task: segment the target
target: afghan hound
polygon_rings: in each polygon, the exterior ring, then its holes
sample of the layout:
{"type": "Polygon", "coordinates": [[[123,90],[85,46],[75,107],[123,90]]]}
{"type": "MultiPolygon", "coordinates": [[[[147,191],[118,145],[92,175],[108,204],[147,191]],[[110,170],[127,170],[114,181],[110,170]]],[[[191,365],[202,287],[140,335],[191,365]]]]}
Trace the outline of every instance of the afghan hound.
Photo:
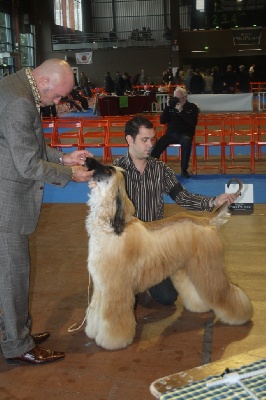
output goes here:
{"type": "Polygon", "coordinates": [[[102,165],[90,157],[87,161],[88,168],[94,171],[92,177],[96,184],[91,190],[88,204],[90,208],[86,223],[89,239],[88,270],[93,282],[93,292],[87,311],[85,331],[88,337],[94,339],[98,345],[108,350],[122,349],[131,344],[134,338],[136,325],[134,310],[135,295],[153,286],[170,277],[183,302],[185,308],[194,312],[206,312],[212,310],[220,320],[227,324],[236,325],[246,323],[252,316],[252,303],[243,290],[229,282],[224,267],[223,244],[216,229],[228,219],[229,215],[226,204],[216,212],[210,213],[210,216],[196,216],[187,212],[183,212],[161,220],[150,222],[143,222],[134,216],[134,207],[126,192],[123,171],[120,167],[102,165]]]}

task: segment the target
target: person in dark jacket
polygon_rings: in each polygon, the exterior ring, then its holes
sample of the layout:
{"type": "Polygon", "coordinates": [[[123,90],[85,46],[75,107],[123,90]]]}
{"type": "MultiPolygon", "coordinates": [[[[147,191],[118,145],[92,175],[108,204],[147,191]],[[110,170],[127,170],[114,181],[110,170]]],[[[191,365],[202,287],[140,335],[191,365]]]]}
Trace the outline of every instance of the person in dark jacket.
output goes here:
{"type": "Polygon", "coordinates": [[[140,85],[140,74],[138,73],[133,77],[132,84],[133,85],[140,85]]]}
{"type": "Polygon", "coordinates": [[[77,69],[73,69],[74,83],[74,87],[78,87],[78,82],[77,69]]]}
{"type": "Polygon", "coordinates": [[[200,94],[204,92],[204,80],[201,74],[199,69],[196,69],[190,80],[190,92],[193,94],[200,94]]]}
{"type": "Polygon", "coordinates": [[[190,93],[190,82],[193,75],[193,69],[188,69],[186,74],[184,78],[184,82],[187,92],[190,93]]]}
{"type": "Polygon", "coordinates": [[[54,103],[53,105],[43,106],[45,107],[40,107],[40,113],[41,117],[56,117],[57,115],[56,105],[54,103]]]}
{"type": "Polygon", "coordinates": [[[232,65],[228,65],[226,70],[224,73],[223,78],[224,84],[224,88],[227,94],[233,94],[235,93],[235,89],[237,78],[236,73],[237,72],[233,71],[232,65]]]}
{"type": "Polygon", "coordinates": [[[169,66],[163,74],[163,80],[165,83],[165,84],[169,85],[173,84],[174,78],[172,71],[172,70],[169,66]]]}
{"type": "Polygon", "coordinates": [[[249,93],[250,91],[250,76],[248,71],[246,70],[244,65],[240,65],[239,67],[238,82],[238,87],[240,92],[243,93],[249,93]]]}
{"type": "Polygon", "coordinates": [[[104,79],[104,89],[106,93],[110,95],[110,94],[114,92],[114,86],[115,84],[110,74],[110,72],[107,72],[104,79]]]}
{"type": "Polygon", "coordinates": [[[92,93],[90,88],[89,85],[89,80],[87,76],[86,76],[84,72],[81,72],[80,76],[79,85],[82,91],[86,97],[92,97],[92,93]]]}
{"type": "Polygon", "coordinates": [[[160,117],[160,124],[168,124],[166,134],[159,139],[155,144],[151,153],[151,157],[159,158],[162,152],[166,149],[169,144],[181,144],[181,175],[186,178],[189,178],[190,176],[187,170],[189,165],[189,161],[191,153],[193,137],[195,134],[195,129],[197,124],[199,111],[198,107],[193,103],[187,102],[187,94],[186,90],[180,87],[177,87],[174,92],[174,97],[166,107],[160,117]]]}
{"type": "Polygon", "coordinates": [[[213,94],[222,94],[224,89],[223,78],[223,74],[222,74],[217,66],[215,66],[212,68],[213,84],[213,94]]]}
{"type": "Polygon", "coordinates": [[[83,111],[89,109],[88,101],[86,97],[82,95],[82,92],[76,88],[74,87],[70,93],[70,97],[71,96],[73,100],[75,100],[79,101],[82,107],[83,111]]]}
{"type": "Polygon", "coordinates": [[[119,76],[117,81],[115,89],[116,95],[121,96],[122,96],[126,93],[124,92],[131,92],[134,90],[130,81],[129,75],[126,71],[122,76],[119,76]]]}

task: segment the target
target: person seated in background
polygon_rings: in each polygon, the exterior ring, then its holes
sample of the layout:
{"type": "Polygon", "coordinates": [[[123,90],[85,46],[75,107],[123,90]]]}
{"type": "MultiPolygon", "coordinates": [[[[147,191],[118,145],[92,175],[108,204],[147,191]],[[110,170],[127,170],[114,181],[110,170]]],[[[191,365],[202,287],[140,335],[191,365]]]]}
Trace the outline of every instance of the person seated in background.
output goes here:
{"type": "Polygon", "coordinates": [[[109,40],[110,42],[114,42],[118,40],[116,33],[115,28],[112,28],[110,32],[109,33],[109,40]]]}
{"type": "Polygon", "coordinates": [[[66,96],[61,98],[61,101],[66,102],[70,104],[70,112],[87,112],[85,111],[89,109],[87,99],[83,96],[82,96],[77,88],[73,88],[69,94],[69,95],[66,96]],[[79,105],[77,102],[77,101],[80,103],[79,105]]]}
{"type": "Polygon", "coordinates": [[[104,88],[105,92],[109,95],[114,92],[114,88],[115,84],[110,74],[110,72],[107,72],[104,79],[104,88]]]}
{"type": "Polygon", "coordinates": [[[69,95],[72,99],[80,102],[82,107],[83,112],[84,110],[89,110],[89,106],[87,98],[82,95],[82,93],[78,88],[74,87],[70,93],[69,95]]]}
{"type": "Polygon", "coordinates": [[[168,124],[167,127],[166,134],[161,137],[155,144],[150,155],[155,158],[160,158],[161,153],[167,148],[169,144],[181,144],[181,176],[187,178],[191,177],[188,172],[189,161],[191,153],[193,137],[195,135],[195,131],[198,119],[199,109],[195,104],[187,101],[187,91],[181,87],[177,87],[174,92],[174,98],[169,100],[169,105],[166,106],[160,117],[160,124],[168,124]]]}
{"type": "Polygon", "coordinates": [[[139,41],[142,40],[141,33],[138,28],[134,29],[133,29],[129,37],[130,40],[135,40],[139,41]]]}
{"type": "Polygon", "coordinates": [[[141,36],[142,40],[149,40],[151,37],[151,32],[150,28],[143,27],[141,32],[141,36]]]}
{"type": "Polygon", "coordinates": [[[87,110],[83,110],[77,102],[68,96],[64,96],[66,97],[62,97],[61,100],[63,102],[69,103],[70,105],[70,112],[83,112],[81,111],[85,112],[87,110]]]}
{"type": "Polygon", "coordinates": [[[152,35],[151,28],[149,27],[147,27],[146,32],[146,37],[148,40],[152,39],[152,35]]]}
{"type": "Polygon", "coordinates": [[[145,40],[146,40],[147,37],[146,32],[146,27],[142,27],[141,34],[142,39],[145,40]]]}
{"type": "Polygon", "coordinates": [[[48,117],[56,117],[57,115],[56,105],[55,104],[47,106],[41,107],[40,108],[40,113],[41,117],[47,118],[48,117]]]}
{"type": "Polygon", "coordinates": [[[163,35],[162,35],[164,39],[169,40],[171,40],[172,39],[172,35],[171,30],[167,25],[165,25],[163,35]]]}

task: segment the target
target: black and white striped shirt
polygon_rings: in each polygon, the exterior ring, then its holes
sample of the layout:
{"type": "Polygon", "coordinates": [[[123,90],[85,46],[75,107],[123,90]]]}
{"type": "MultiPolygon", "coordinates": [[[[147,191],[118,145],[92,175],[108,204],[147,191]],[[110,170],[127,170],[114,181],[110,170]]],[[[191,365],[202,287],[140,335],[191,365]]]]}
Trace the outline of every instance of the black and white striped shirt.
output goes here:
{"type": "Polygon", "coordinates": [[[164,205],[163,195],[170,195],[173,200],[179,205],[187,209],[197,211],[210,211],[213,209],[209,205],[210,197],[205,197],[200,195],[187,192],[178,181],[173,170],[164,163],[151,157],[147,158],[147,164],[143,173],[140,173],[131,160],[128,152],[126,155],[115,160],[112,164],[120,167],[125,170],[126,186],[128,195],[134,205],[136,217],[143,221],[149,221],[163,219],[164,205]]]}

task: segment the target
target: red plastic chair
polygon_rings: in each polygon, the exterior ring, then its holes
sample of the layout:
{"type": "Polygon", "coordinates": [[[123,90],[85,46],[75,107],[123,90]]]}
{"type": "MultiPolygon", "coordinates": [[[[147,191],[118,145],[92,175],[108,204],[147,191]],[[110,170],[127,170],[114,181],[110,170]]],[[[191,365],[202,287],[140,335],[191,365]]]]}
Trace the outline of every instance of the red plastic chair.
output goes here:
{"type": "Polygon", "coordinates": [[[99,148],[103,149],[103,162],[106,163],[107,157],[107,151],[105,145],[106,137],[108,136],[109,126],[109,122],[105,119],[93,119],[95,118],[90,119],[82,118],[81,121],[81,128],[78,146],[80,150],[81,149],[99,149],[99,148]]]}
{"type": "MultiPolygon", "coordinates": [[[[152,121],[153,123],[154,130],[156,134],[156,140],[157,140],[161,137],[165,135],[167,127],[167,124],[161,124],[159,120],[159,118],[156,118],[152,121]]],[[[167,163],[167,149],[165,149],[161,155],[161,158],[163,162],[167,163]]],[[[177,146],[179,146],[178,144],[177,146]]]]}
{"type": "Polygon", "coordinates": [[[79,139],[81,131],[81,122],[77,119],[59,118],[55,120],[54,134],[52,135],[51,146],[59,149],[77,147],[79,150],[79,139]]]}
{"type": "Polygon", "coordinates": [[[196,129],[196,133],[193,142],[193,173],[197,175],[198,170],[213,169],[217,169],[221,173],[225,173],[225,157],[224,134],[224,122],[223,118],[218,117],[208,118],[204,118],[199,120],[196,129]],[[201,148],[199,147],[203,148],[203,162],[201,165],[199,162],[199,157],[197,154],[197,148],[201,148]],[[220,154],[211,154],[212,148],[218,148],[220,154]]]}
{"type": "Polygon", "coordinates": [[[229,117],[224,119],[225,141],[225,149],[229,148],[230,152],[230,156],[225,158],[225,174],[227,169],[250,169],[251,173],[255,173],[255,152],[254,129],[254,120],[252,116],[244,115],[242,116],[235,116],[229,117]],[[245,155],[241,154],[241,153],[237,155],[235,150],[239,147],[244,147],[249,149],[247,156],[248,164],[245,159],[245,155]]]}
{"type": "Polygon", "coordinates": [[[262,152],[262,147],[266,145],[266,115],[262,116],[255,116],[254,121],[254,127],[255,147],[256,151],[255,154],[255,158],[259,160],[262,160],[263,153],[262,152]]]}
{"type": "Polygon", "coordinates": [[[125,149],[120,152],[122,154],[116,154],[117,158],[121,155],[125,154],[126,150],[125,150],[128,146],[128,145],[125,139],[125,125],[127,121],[132,118],[129,116],[119,116],[116,118],[111,118],[108,120],[109,124],[109,127],[105,142],[106,156],[106,162],[111,163],[113,162],[113,153],[115,149],[125,149]]]}
{"type": "Polygon", "coordinates": [[[55,118],[51,117],[42,117],[42,126],[44,133],[44,137],[47,145],[50,146],[51,146],[51,144],[52,138],[54,134],[55,124],[55,118]]]}

